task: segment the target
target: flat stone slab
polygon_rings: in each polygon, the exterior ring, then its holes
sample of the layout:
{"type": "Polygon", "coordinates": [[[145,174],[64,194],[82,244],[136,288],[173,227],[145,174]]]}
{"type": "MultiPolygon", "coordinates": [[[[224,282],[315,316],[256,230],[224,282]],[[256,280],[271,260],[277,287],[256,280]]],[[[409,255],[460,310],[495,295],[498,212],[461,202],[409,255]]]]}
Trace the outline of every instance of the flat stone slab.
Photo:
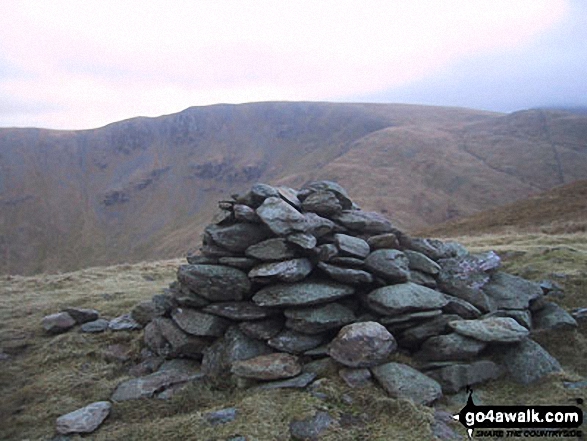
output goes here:
{"type": "Polygon", "coordinates": [[[334,234],[334,243],[340,251],[341,255],[355,257],[363,259],[370,253],[370,248],[367,242],[360,238],[344,234],[334,234]]]}
{"type": "Polygon", "coordinates": [[[420,351],[415,354],[415,357],[420,360],[433,361],[450,361],[469,360],[476,357],[487,345],[487,343],[468,337],[462,335],[455,332],[450,334],[436,336],[428,338],[422,345],[420,351]]]}
{"type": "Polygon", "coordinates": [[[372,252],[365,258],[365,268],[374,274],[386,280],[387,281],[396,283],[409,281],[409,260],[404,253],[398,250],[381,249],[372,252]]]}
{"type": "Polygon", "coordinates": [[[97,320],[99,318],[99,314],[97,310],[93,309],[88,309],[72,307],[68,307],[61,311],[67,313],[75,320],[77,324],[82,324],[88,322],[97,320]]]}
{"type": "Polygon", "coordinates": [[[120,383],[115,390],[110,400],[117,402],[145,398],[150,398],[165,389],[173,385],[184,383],[203,378],[203,374],[198,371],[191,373],[180,370],[169,369],[169,370],[161,370],[143,377],[136,378],[120,383]]]}
{"type": "Polygon", "coordinates": [[[278,281],[292,283],[300,281],[310,274],[313,268],[313,266],[310,260],[306,258],[299,258],[284,261],[264,263],[256,266],[248,273],[248,277],[253,281],[263,283],[274,282],[278,281]]]}
{"type": "Polygon", "coordinates": [[[352,388],[358,388],[365,387],[372,384],[371,377],[372,379],[372,375],[370,370],[366,368],[341,368],[338,372],[339,375],[348,386],[352,388]]]}
{"type": "Polygon", "coordinates": [[[562,369],[558,361],[536,342],[530,339],[526,339],[517,344],[505,346],[501,354],[502,363],[507,370],[508,376],[518,383],[525,384],[530,384],[549,374],[556,372],[560,372],[562,369]]]}
{"type": "Polygon", "coordinates": [[[442,396],[442,390],[440,384],[434,380],[411,367],[400,363],[387,363],[370,369],[376,379],[391,397],[409,399],[418,404],[427,405],[431,404],[442,396]]]}
{"type": "Polygon", "coordinates": [[[386,249],[399,249],[400,247],[399,242],[397,236],[393,233],[387,233],[383,234],[372,236],[367,239],[367,242],[371,249],[371,250],[386,249]]]}
{"type": "Polygon", "coordinates": [[[113,331],[120,331],[139,330],[143,327],[136,321],[132,318],[130,314],[124,314],[109,321],[109,329],[113,331]]]}
{"type": "Polygon", "coordinates": [[[258,243],[251,246],[245,250],[245,254],[250,257],[263,261],[278,261],[296,258],[296,253],[294,247],[283,238],[271,238],[258,243]]]}
{"type": "Polygon", "coordinates": [[[488,317],[490,318],[471,320],[461,320],[450,322],[448,325],[458,333],[484,342],[501,343],[509,343],[521,341],[529,335],[529,330],[520,325],[517,321],[510,317],[488,317]]]}
{"type": "Polygon", "coordinates": [[[342,212],[342,206],[335,194],[329,191],[316,191],[305,198],[302,204],[302,208],[306,211],[315,213],[322,216],[330,216],[342,212]]]}
{"type": "Polygon", "coordinates": [[[338,282],[354,285],[358,285],[369,284],[373,282],[373,276],[369,273],[362,270],[350,268],[345,268],[329,264],[322,262],[318,262],[317,267],[329,276],[329,277],[338,282]]]}
{"type": "Polygon", "coordinates": [[[359,232],[376,234],[389,233],[393,231],[392,223],[382,215],[376,212],[370,212],[359,210],[343,210],[342,212],[332,217],[333,220],[347,228],[359,232]]]}
{"type": "Polygon", "coordinates": [[[289,428],[292,439],[297,441],[314,440],[319,439],[322,434],[328,430],[328,428],[337,424],[336,420],[326,412],[319,411],[314,416],[303,420],[291,422],[289,428]]]}
{"type": "Polygon", "coordinates": [[[422,343],[429,338],[437,335],[446,333],[446,331],[450,331],[448,324],[449,322],[462,319],[458,316],[454,315],[443,314],[435,317],[430,320],[426,320],[421,323],[407,329],[400,334],[397,338],[401,347],[417,348],[422,343]]]}
{"type": "Polygon", "coordinates": [[[107,330],[109,325],[109,321],[105,319],[101,318],[94,321],[85,323],[80,327],[80,332],[93,333],[98,333],[103,332],[107,330]]]}
{"type": "Polygon", "coordinates": [[[392,334],[383,326],[375,321],[354,323],[342,328],[336,337],[330,343],[328,352],[330,356],[338,362],[346,366],[356,368],[362,368],[375,366],[385,361],[389,355],[397,349],[397,344],[392,334]]]}
{"type": "Polygon", "coordinates": [[[325,337],[321,334],[304,334],[291,330],[285,329],[274,337],[268,340],[267,344],[277,350],[293,354],[297,354],[316,348],[325,342],[325,337]]]}
{"type": "Polygon", "coordinates": [[[302,213],[279,197],[270,197],[264,200],[263,204],[256,209],[256,213],[275,235],[283,237],[296,232],[307,232],[309,228],[307,224],[306,219],[302,213]]]}
{"type": "Polygon", "coordinates": [[[172,313],[172,318],[179,328],[189,334],[200,337],[222,337],[230,324],[230,321],[212,314],[208,314],[188,308],[177,308],[172,313]]]}
{"type": "Polygon", "coordinates": [[[260,224],[248,223],[237,223],[227,226],[209,225],[205,230],[205,235],[209,236],[215,244],[229,251],[237,253],[242,253],[249,247],[270,237],[270,231],[264,226],[260,224]]]}
{"type": "Polygon", "coordinates": [[[423,254],[416,251],[410,250],[404,250],[404,254],[408,257],[410,270],[415,270],[423,272],[429,274],[433,275],[437,275],[440,271],[440,265],[434,261],[423,254]]]}
{"type": "Polygon", "coordinates": [[[311,372],[306,372],[290,379],[275,381],[268,382],[257,387],[254,389],[261,390],[267,390],[288,388],[301,389],[307,386],[315,379],[317,375],[311,372]]]}
{"type": "Polygon", "coordinates": [[[543,296],[543,291],[539,284],[504,272],[497,272],[491,276],[488,283],[483,286],[483,290],[487,296],[489,296],[498,309],[527,309],[531,301],[533,301],[543,296]]]}
{"type": "Polygon", "coordinates": [[[202,414],[202,417],[206,420],[212,425],[225,424],[234,421],[237,417],[238,412],[236,408],[232,407],[228,408],[222,409],[202,414]]]}
{"type": "Polygon", "coordinates": [[[246,273],[233,267],[216,265],[181,265],[178,270],[178,280],[198,295],[203,297],[208,300],[217,302],[226,301],[239,301],[244,299],[251,289],[251,283],[248,278],[246,273]]]}
{"type": "Polygon", "coordinates": [[[386,286],[373,291],[366,296],[366,302],[369,308],[379,314],[395,316],[406,313],[428,310],[439,309],[446,305],[448,302],[444,296],[439,292],[423,286],[409,282],[407,283],[386,286]]]}
{"type": "Polygon", "coordinates": [[[160,317],[157,317],[145,327],[144,338],[146,345],[155,353],[162,356],[171,357],[182,357],[197,358],[201,356],[203,351],[210,343],[209,338],[197,337],[186,333],[179,328],[172,319],[160,317]]]}
{"type": "Polygon", "coordinates": [[[267,340],[275,336],[281,332],[284,326],[284,322],[282,318],[270,318],[270,319],[251,321],[243,322],[239,324],[239,329],[246,335],[254,339],[267,340]]]}
{"type": "Polygon", "coordinates": [[[294,377],[302,372],[302,367],[297,357],[290,354],[278,353],[263,355],[246,360],[234,362],[231,370],[233,374],[242,377],[263,380],[274,380],[294,377]]]}
{"type": "Polygon", "coordinates": [[[75,433],[90,433],[95,431],[109,415],[112,405],[107,400],[93,403],[69,413],[61,416],[56,421],[56,429],[59,434],[65,435],[75,433]]]}
{"type": "Polygon", "coordinates": [[[481,360],[466,364],[455,364],[430,371],[426,374],[439,382],[445,394],[453,394],[466,387],[481,383],[498,378],[503,374],[503,369],[493,362],[488,360],[481,360]]]}
{"type": "Polygon", "coordinates": [[[309,233],[294,233],[287,236],[287,241],[296,245],[305,250],[312,250],[317,244],[317,240],[315,236],[309,233]]]}
{"type": "Polygon", "coordinates": [[[444,295],[448,302],[443,308],[443,312],[450,314],[454,314],[458,315],[464,319],[474,319],[480,317],[482,314],[480,310],[476,307],[470,303],[460,298],[446,294],[444,295]]]}
{"type": "Polygon", "coordinates": [[[42,325],[45,331],[52,334],[57,334],[62,333],[67,331],[77,324],[72,316],[66,312],[60,312],[46,316],[42,320],[42,325]]]}
{"type": "Polygon", "coordinates": [[[260,262],[258,260],[253,258],[247,257],[219,257],[218,260],[218,264],[225,266],[228,266],[243,270],[244,271],[248,271],[260,262]]]}
{"type": "Polygon", "coordinates": [[[262,307],[254,303],[247,301],[241,302],[224,302],[211,304],[202,309],[203,312],[239,321],[258,320],[268,318],[278,313],[276,310],[262,307]]]}
{"type": "Polygon", "coordinates": [[[269,307],[307,306],[329,302],[354,294],[354,288],[334,282],[314,281],[306,281],[290,284],[276,284],[260,289],[253,297],[253,301],[260,306],[269,307]]]}
{"type": "Polygon", "coordinates": [[[541,331],[553,330],[572,329],[576,328],[578,325],[576,320],[569,313],[554,302],[548,302],[544,307],[532,314],[532,321],[535,329],[541,331]]]}
{"type": "Polygon", "coordinates": [[[293,330],[306,334],[317,334],[332,329],[336,329],[353,322],[356,318],[352,310],[338,303],[330,303],[323,305],[318,305],[307,308],[287,309],[283,312],[286,317],[286,327],[293,330]]]}

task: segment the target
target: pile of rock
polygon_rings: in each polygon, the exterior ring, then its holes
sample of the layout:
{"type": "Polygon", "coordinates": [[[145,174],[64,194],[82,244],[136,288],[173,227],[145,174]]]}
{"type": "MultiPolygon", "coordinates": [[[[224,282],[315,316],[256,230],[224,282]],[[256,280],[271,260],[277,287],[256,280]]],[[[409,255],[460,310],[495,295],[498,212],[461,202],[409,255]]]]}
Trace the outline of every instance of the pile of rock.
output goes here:
{"type": "Polygon", "coordinates": [[[319,360],[337,367],[342,378],[351,385],[363,384],[373,377],[392,396],[409,398],[427,405],[446,393],[453,393],[468,385],[492,379],[507,371],[517,381],[528,383],[560,368],[558,362],[529,337],[532,332],[576,326],[575,319],[546,296],[551,288],[499,271],[500,259],[495,253],[471,254],[459,244],[411,237],[394,228],[381,214],[359,210],[342,187],[327,180],[306,185],[300,191],[257,183],[245,194],[219,203],[220,213],[205,230],[200,254],[190,255],[167,292],[136,306],[131,316],[145,327],[145,344],[158,356],[202,359],[202,372],[211,380],[221,382],[234,378],[263,387],[305,387],[317,377],[319,360]],[[411,366],[390,361],[397,352],[413,356],[411,366]]]}

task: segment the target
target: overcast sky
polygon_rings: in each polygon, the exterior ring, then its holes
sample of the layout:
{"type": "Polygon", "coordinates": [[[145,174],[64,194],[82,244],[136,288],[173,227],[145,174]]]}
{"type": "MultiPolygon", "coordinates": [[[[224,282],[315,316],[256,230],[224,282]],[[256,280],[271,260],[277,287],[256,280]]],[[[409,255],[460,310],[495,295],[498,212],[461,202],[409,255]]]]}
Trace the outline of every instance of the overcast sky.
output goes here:
{"type": "Polygon", "coordinates": [[[69,129],[92,128],[135,116],[154,116],[177,112],[190,106],[275,100],[398,102],[471,107],[506,112],[537,106],[587,106],[587,2],[580,0],[383,0],[379,1],[313,0],[209,0],[205,1],[151,0],[0,0],[0,127],[23,126],[69,129]]]}

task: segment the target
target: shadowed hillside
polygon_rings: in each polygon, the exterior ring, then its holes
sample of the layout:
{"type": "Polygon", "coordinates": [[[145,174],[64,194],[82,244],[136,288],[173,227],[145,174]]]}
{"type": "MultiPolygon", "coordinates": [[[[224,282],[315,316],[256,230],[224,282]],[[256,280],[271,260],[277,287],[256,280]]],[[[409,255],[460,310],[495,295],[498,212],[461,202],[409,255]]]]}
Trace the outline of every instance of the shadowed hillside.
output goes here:
{"type": "Polygon", "coordinates": [[[19,274],[70,270],[86,266],[164,258],[182,255],[197,244],[193,239],[211,217],[217,200],[244,189],[258,181],[298,188],[311,179],[337,180],[364,209],[381,211],[403,228],[415,230],[523,198],[562,184],[587,178],[587,117],[558,111],[531,110],[507,115],[466,109],[382,104],[257,103],[190,108],[177,114],[153,118],[136,118],[93,130],[57,131],[34,129],[0,129],[0,272],[19,274]]]}

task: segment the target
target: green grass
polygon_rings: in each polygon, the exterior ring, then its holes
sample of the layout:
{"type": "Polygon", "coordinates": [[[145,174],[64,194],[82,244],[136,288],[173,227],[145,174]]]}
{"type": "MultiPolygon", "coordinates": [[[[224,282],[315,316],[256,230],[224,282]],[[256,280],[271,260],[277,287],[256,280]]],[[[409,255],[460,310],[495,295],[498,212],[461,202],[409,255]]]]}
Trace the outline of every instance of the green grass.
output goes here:
{"type": "MultiPolygon", "coordinates": [[[[95,334],[83,334],[74,330],[56,337],[44,333],[41,326],[42,317],[68,306],[95,308],[105,317],[114,317],[127,312],[139,301],[150,299],[173,280],[180,260],[93,268],[70,273],[29,277],[4,277],[0,279],[0,347],[10,358],[0,362],[0,440],[50,440],[54,435],[55,418],[97,400],[107,400],[118,383],[129,378],[128,369],[139,357],[142,341],[142,331],[95,334]],[[110,344],[126,345],[132,360],[125,363],[107,361],[103,353],[110,344]]],[[[323,440],[354,440],[431,439],[432,409],[388,397],[379,387],[351,390],[335,375],[320,382],[319,390],[327,399],[319,399],[307,391],[291,391],[217,390],[204,383],[192,383],[168,401],[153,399],[114,404],[112,414],[97,432],[83,439],[108,440],[225,440],[237,435],[247,436],[248,440],[288,440],[290,421],[310,416],[320,410],[327,410],[344,423],[330,429],[323,440]],[[212,427],[202,416],[204,412],[235,405],[239,416],[231,423],[212,427]]],[[[535,280],[550,278],[564,286],[565,296],[557,301],[567,309],[587,305],[587,234],[548,235],[538,234],[507,234],[457,238],[473,251],[495,249],[502,255],[506,271],[535,280]]],[[[578,397],[585,397],[585,390],[567,390],[562,385],[562,381],[578,381],[587,377],[587,329],[584,325],[577,330],[557,333],[537,338],[563,365],[566,372],[551,376],[529,387],[517,385],[504,379],[475,388],[475,396],[479,404],[570,404],[578,397]]],[[[460,394],[440,400],[437,407],[457,412],[465,405],[465,396],[460,394]]]]}

